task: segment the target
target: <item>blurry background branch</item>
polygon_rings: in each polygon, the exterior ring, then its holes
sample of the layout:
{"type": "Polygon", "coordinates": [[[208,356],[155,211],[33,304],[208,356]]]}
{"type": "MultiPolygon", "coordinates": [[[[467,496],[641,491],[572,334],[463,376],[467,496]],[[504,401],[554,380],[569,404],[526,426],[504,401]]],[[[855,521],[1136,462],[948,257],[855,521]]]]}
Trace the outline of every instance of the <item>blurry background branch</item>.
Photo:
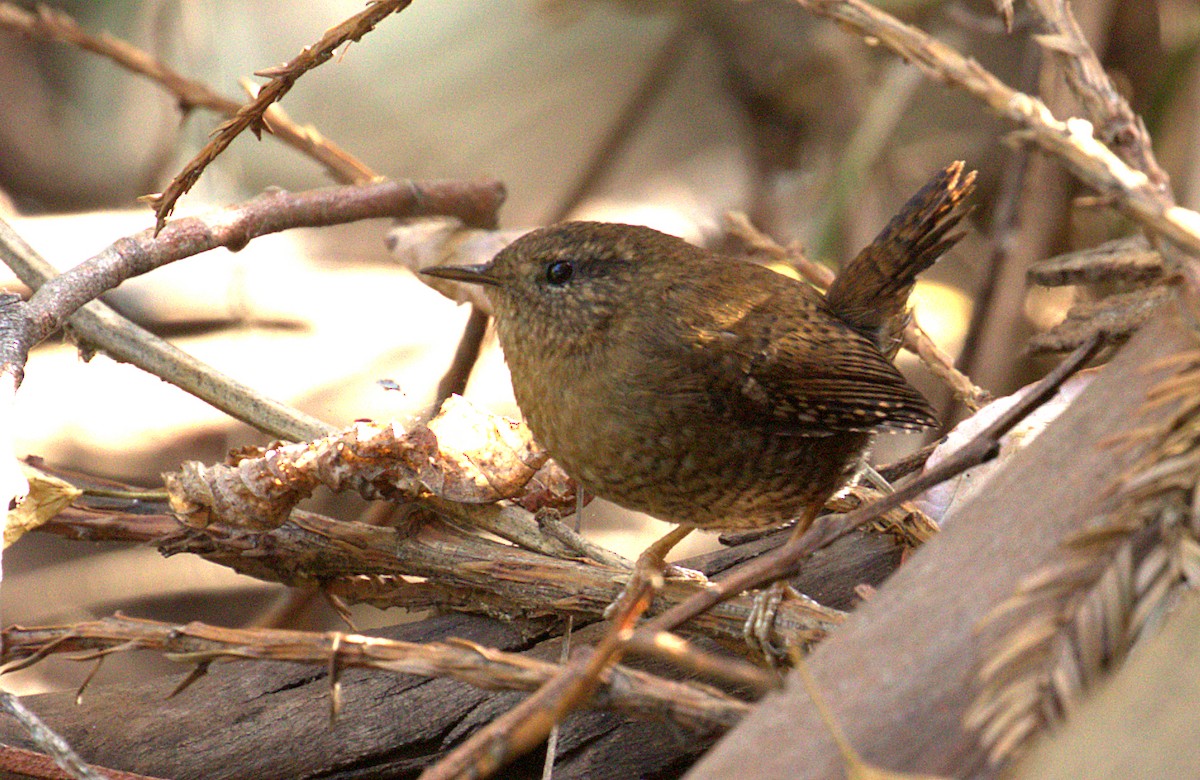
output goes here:
{"type": "MultiPolygon", "coordinates": [[[[196,108],[205,108],[232,118],[242,108],[242,104],[220,94],[201,81],[186,77],[151,55],[126,41],[103,32],[96,35],[87,32],[66,13],[43,5],[29,11],[10,2],[1,2],[0,7],[0,27],[36,38],[64,42],[107,58],[129,71],[143,76],[157,83],[177,98],[181,110],[186,114],[196,108]]],[[[365,183],[379,176],[363,163],[310,126],[302,127],[293,122],[278,106],[272,106],[264,116],[264,128],[273,136],[308,155],[322,164],[333,178],[343,183],[365,183]]]]}
{"type": "Polygon", "coordinates": [[[157,218],[156,230],[161,230],[179,198],[193,186],[204,169],[239,135],[248,128],[257,134],[269,126],[264,116],[270,106],[282,98],[302,75],[328,61],[342,45],[358,41],[386,17],[407,7],[412,0],[376,0],[359,13],[328,30],[316,43],[306,47],[292,60],[282,65],[261,71],[255,75],[270,76],[270,81],[256,92],[252,100],[238,109],[235,115],[216,129],[211,140],[171,182],[163,192],[151,199],[157,218]]]}
{"type": "Polygon", "coordinates": [[[21,375],[29,348],[55,331],[67,319],[85,343],[104,350],[116,359],[128,361],[182,387],[234,416],[278,437],[296,440],[309,439],[329,429],[272,404],[254,403],[257,393],[215,378],[211,370],[197,372],[194,359],[177,357],[178,351],[146,334],[135,341],[108,327],[115,322],[128,332],[135,328],[94,298],[127,278],[180,258],[221,246],[240,248],[256,235],[304,225],[331,225],[362,219],[452,213],[475,225],[491,225],[503,198],[503,187],[495,182],[385,182],[300,193],[272,192],[239,207],[233,207],[205,218],[189,216],[155,237],[151,232],[119,241],[94,260],[53,281],[53,271],[11,228],[0,223],[0,258],[36,292],[29,302],[12,304],[5,310],[14,336],[3,343],[5,374],[21,375]]]}
{"type": "MultiPolygon", "coordinates": [[[[1146,173],[1129,167],[1094,135],[1094,125],[1075,119],[1058,121],[1040,99],[1012,89],[975,61],[917,29],[860,0],[796,0],[804,7],[835,20],[862,36],[875,39],[938,80],[963,89],[1023,129],[1022,139],[1031,141],[1060,160],[1076,176],[1103,195],[1112,197],[1114,204],[1149,229],[1170,239],[1191,254],[1200,254],[1200,213],[1176,206],[1170,192],[1146,173]]],[[[1080,41],[1072,39],[1072,45],[1078,47],[1080,41]]]]}

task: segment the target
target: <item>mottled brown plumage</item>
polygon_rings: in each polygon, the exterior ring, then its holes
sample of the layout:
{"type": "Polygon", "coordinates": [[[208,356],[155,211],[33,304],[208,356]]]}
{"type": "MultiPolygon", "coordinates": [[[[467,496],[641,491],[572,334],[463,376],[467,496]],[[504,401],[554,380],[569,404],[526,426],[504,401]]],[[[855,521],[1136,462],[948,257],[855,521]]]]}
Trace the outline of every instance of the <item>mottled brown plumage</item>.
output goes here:
{"type": "Polygon", "coordinates": [[[907,317],[907,297],[916,276],[959,238],[949,232],[961,217],[960,203],[973,185],[956,162],[918,193],[872,245],[850,263],[824,297],[810,286],[750,263],[721,256],[645,227],[591,222],[562,223],[521,236],[485,266],[428,269],[425,273],[487,285],[517,401],[536,437],[577,481],[597,495],[672,522],[706,528],[766,527],[798,516],[839,488],[876,429],[918,429],[935,423],[929,404],[903,379],[890,360],[907,317]]]}

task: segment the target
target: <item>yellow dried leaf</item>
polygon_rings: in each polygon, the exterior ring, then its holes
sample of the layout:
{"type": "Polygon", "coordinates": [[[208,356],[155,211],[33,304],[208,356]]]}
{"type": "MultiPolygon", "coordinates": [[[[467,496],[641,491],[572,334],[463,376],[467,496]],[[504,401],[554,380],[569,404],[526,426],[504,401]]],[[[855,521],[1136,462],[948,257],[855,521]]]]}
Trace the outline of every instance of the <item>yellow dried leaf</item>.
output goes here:
{"type": "Polygon", "coordinates": [[[3,536],[3,547],[7,548],[26,532],[39,526],[52,518],[72,503],[83,492],[66,481],[50,476],[30,467],[22,466],[29,485],[29,493],[8,514],[3,536]]]}

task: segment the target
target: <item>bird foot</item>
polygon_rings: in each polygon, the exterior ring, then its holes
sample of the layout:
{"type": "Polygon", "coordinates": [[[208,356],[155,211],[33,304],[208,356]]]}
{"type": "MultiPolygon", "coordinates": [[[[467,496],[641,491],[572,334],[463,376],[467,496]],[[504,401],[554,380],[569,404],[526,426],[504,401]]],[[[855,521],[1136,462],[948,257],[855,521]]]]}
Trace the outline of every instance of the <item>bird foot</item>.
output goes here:
{"type": "Polygon", "coordinates": [[[761,590],[755,595],[752,609],[743,626],[743,635],[746,642],[753,651],[763,657],[773,669],[789,659],[787,644],[776,644],[774,625],[778,610],[785,597],[801,598],[800,594],[785,581],[778,581],[761,590]]]}

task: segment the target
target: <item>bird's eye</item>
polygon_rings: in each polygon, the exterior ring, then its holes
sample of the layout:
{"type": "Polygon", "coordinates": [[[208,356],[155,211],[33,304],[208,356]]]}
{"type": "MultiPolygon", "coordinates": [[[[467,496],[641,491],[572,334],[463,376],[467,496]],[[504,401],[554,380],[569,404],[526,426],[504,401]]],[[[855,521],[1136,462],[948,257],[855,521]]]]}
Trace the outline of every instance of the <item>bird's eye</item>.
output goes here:
{"type": "Polygon", "coordinates": [[[549,284],[558,286],[564,284],[572,278],[574,272],[574,268],[572,263],[568,261],[556,261],[549,264],[546,268],[546,279],[549,284]]]}

